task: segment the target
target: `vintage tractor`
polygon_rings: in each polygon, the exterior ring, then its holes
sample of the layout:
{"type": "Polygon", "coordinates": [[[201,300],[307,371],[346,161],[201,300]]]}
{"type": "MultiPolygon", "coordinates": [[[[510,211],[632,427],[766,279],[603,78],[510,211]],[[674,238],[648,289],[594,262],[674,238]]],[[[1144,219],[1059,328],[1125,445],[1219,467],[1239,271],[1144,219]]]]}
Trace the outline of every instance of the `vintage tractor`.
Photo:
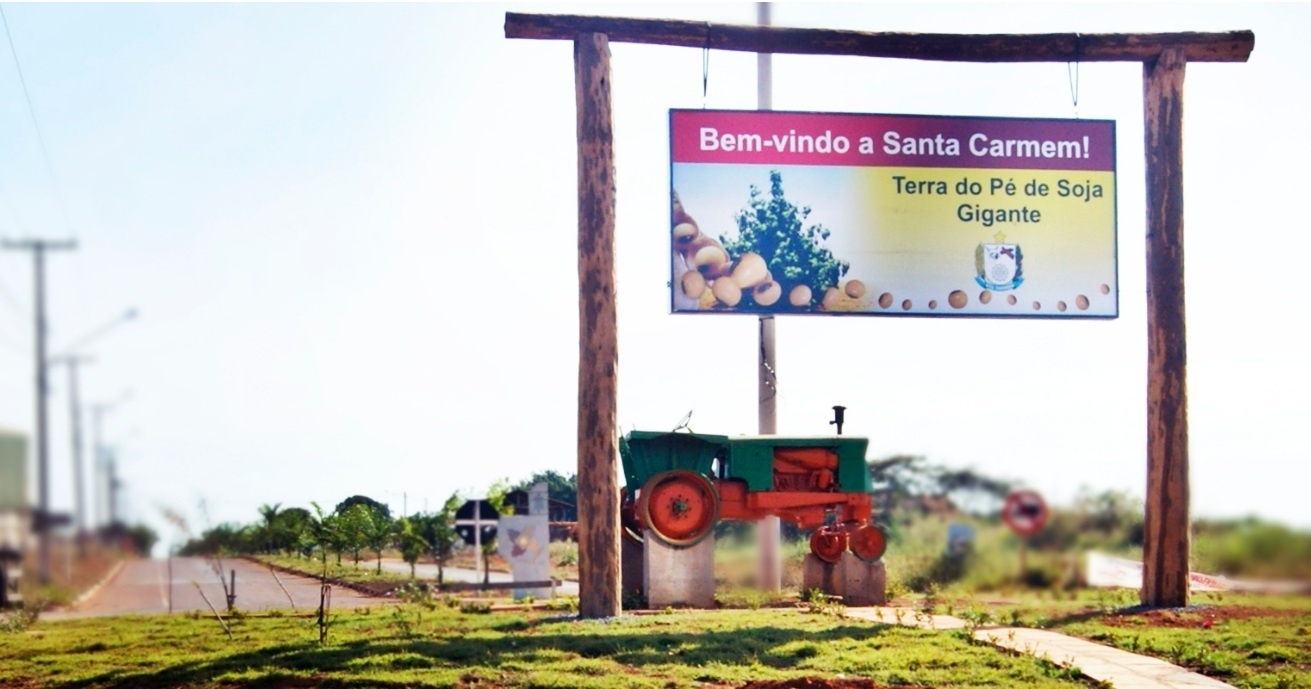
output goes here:
{"type": "Polygon", "coordinates": [[[887,542],[882,531],[871,523],[872,487],[865,460],[868,439],[853,437],[720,436],[685,432],[633,431],[621,438],[620,449],[626,483],[621,506],[625,536],[640,540],[645,529],[662,542],[677,547],[690,547],[708,536],[719,519],[756,520],[772,515],[806,529],[815,529],[810,539],[811,551],[822,560],[835,564],[848,547],[858,557],[869,562],[881,558],[887,542]]]}

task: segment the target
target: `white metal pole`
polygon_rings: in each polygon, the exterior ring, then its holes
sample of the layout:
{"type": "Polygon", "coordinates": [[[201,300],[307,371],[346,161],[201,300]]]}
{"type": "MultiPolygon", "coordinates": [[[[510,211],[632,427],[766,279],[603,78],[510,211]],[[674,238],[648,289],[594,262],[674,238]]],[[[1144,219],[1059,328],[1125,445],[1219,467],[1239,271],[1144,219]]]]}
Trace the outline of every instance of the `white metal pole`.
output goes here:
{"type": "MultiPolygon", "coordinates": [[[[775,361],[775,319],[771,314],[759,318],[758,343],[758,432],[762,435],[777,434],[777,383],[775,361]]],[[[759,559],[759,585],[763,590],[778,591],[782,587],[782,571],[781,521],[777,516],[768,516],[757,524],[759,559]]],[[[772,55],[768,53],[757,53],[757,110],[772,110],[772,55]]],[[[762,26],[771,26],[771,7],[769,2],[759,2],[757,6],[757,23],[762,26]]]]}
{"type": "Polygon", "coordinates": [[[481,516],[481,501],[473,500],[474,510],[475,550],[475,566],[476,580],[481,580],[482,576],[482,548],[481,531],[482,527],[481,516]]]}

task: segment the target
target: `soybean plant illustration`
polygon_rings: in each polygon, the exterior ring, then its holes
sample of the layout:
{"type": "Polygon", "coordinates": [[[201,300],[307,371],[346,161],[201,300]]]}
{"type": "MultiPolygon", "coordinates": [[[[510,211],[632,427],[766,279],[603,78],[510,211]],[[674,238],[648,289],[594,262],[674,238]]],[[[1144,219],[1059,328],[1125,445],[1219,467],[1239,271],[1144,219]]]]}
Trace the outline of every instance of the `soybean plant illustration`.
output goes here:
{"type": "Polygon", "coordinates": [[[738,231],[736,237],[720,236],[720,240],[734,264],[747,254],[754,253],[762,257],[773,280],[780,284],[791,305],[796,308],[812,308],[830,287],[836,287],[849,268],[848,262],[837,259],[823,243],[831,234],[822,224],[805,225],[811,210],[808,206],[796,206],[785,198],[781,172],[773,169],[770,173],[770,188],[768,198],[756,185],[750,185],[748,204],[735,215],[738,231]]]}

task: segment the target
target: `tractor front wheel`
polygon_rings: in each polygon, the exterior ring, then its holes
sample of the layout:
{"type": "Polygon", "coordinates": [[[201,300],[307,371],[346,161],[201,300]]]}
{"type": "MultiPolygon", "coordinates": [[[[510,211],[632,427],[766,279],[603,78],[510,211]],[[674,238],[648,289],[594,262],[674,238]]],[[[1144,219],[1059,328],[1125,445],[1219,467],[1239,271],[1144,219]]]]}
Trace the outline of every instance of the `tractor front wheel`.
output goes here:
{"type": "Polygon", "coordinates": [[[710,534],[719,517],[719,496],[714,484],[705,476],[688,470],[674,470],[655,475],[648,480],[640,492],[636,512],[643,525],[660,541],[675,547],[691,547],[710,534]]]}
{"type": "Polygon", "coordinates": [[[812,553],[821,560],[830,564],[836,564],[840,559],[842,554],[847,548],[847,534],[841,531],[827,527],[821,527],[813,532],[810,538],[810,548],[812,553]]]}
{"type": "Polygon", "coordinates": [[[860,559],[869,562],[874,562],[880,559],[886,549],[886,537],[880,529],[872,524],[867,524],[856,529],[849,537],[850,550],[860,559]]]}

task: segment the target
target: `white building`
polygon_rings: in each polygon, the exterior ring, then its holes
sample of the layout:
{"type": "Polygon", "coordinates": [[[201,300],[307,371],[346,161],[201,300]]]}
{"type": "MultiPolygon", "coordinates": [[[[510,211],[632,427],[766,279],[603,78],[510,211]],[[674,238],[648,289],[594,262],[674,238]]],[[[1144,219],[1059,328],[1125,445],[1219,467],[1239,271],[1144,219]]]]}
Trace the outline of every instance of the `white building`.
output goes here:
{"type": "Polygon", "coordinates": [[[31,507],[28,497],[26,474],[26,462],[27,438],[20,433],[0,428],[0,579],[6,590],[0,593],[0,601],[16,602],[22,555],[35,546],[31,526],[31,507]]]}

